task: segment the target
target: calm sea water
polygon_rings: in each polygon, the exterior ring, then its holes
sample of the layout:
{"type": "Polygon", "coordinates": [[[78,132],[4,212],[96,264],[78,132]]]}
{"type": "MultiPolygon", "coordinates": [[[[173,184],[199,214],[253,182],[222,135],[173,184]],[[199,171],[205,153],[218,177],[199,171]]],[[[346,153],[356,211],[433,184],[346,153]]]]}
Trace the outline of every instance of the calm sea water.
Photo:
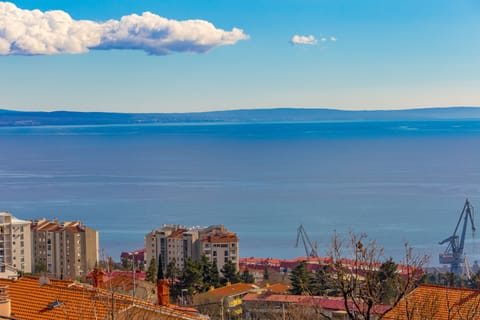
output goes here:
{"type": "MultiPolygon", "coordinates": [[[[385,249],[386,255],[401,259],[405,240],[418,252],[432,254],[432,265],[437,264],[437,254],[444,249],[437,244],[452,233],[467,195],[473,204],[480,208],[480,121],[431,121],[427,122],[373,122],[317,123],[159,125],[0,128],[0,210],[9,210],[20,219],[57,218],[61,220],[80,219],[100,232],[100,245],[106,254],[118,258],[120,251],[142,247],[144,234],[165,223],[192,225],[224,224],[240,236],[240,255],[289,258],[304,255],[303,248],[294,248],[297,225],[303,224],[312,239],[318,241],[320,253],[326,254],[333,233],[365,232],[385,249]]],[[[480,258],[480,243],[476,245],[469,230],[467,250],[471,261],[480,258]]]]}

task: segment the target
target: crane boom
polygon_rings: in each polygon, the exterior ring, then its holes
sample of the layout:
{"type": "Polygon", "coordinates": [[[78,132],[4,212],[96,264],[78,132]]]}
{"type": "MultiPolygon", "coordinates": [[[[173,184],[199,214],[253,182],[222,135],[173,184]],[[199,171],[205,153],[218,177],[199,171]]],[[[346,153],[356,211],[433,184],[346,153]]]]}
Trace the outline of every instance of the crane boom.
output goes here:
{"type": "Polygon", "coordinates": [[[302,224],[297,228],[297,237],[295,247],[299,247],[300,238],[302,241],[303,245],[305,249],[306,255],[308,257],[318,257],[317,243],[312,243],[305,229],[302,224]]]}
{"type": "Polygon", "coordinates": [[[453,235],[438,243],[441,245],[447,243],[449,243],[444,253],[439,254],[439,262],[442,264],[451,264],[451,272],[456,274],[460,274],[462,270],[461,264],[462,265],[464,261],[463,255],[466,233],[469,220],[471,224],[472,233],[476,230],[473,217],[473,207],[470,203],[467,198],[466,201],[455,228],[453,235]],[[456,234],[459,228],[462,223],[463,219],[463,223],[459,242],[459,236],[456,234]]]}

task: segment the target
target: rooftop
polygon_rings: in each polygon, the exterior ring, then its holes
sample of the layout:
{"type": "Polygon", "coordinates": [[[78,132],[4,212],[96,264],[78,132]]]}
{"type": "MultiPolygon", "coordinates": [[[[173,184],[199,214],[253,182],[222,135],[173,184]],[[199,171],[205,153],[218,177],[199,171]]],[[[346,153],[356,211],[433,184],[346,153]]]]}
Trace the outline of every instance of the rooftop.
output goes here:
{"type": "Polygon", "coordinates": [[[480,319],[480,291],[471,289],[446,287],[433,285],[420,285],[406,297],[400,301],[398,305],[384,315],[383,319],[392,320],[420,320],[424,319],[447,320],[480,319]]]}
{"type": "Polygon", "coordinates": [[[227,243],[238,242],[238,238],[236,234],[231,232],[222,232],[224,233],[209,234],[203,237],[202,240],[203,242],[214,243],[227,243]]]}
{"type": "Polygon", "coordinates": [[[74,233],[77,233],[85,231],[85,229],[81,222],[77,221],[59,223],[59,222],[55,220],[51,221],[44,219],[33,222],[31,226],[32,230],[39,231],[58,231],[69,230],[74,233]]]}
{"type": "Polygon", "coordinates": [[[182,239],[183,237],[183,233],[188,231],[187,229],[181,228],[176,230],[166,238],[171,238],[182,239]]]}
{"type": "Polygon", "coordinates": [[[128,296],[70,281],[56,280],[49,280],[48,284],[40,285],[38,277],[23,277],[16,281],[0,279],[0,286],[8,286],[9,295],[11,300],[12,317],[25,320],[69,319],[73,320],[80,319],[84,320],[105,319],[112,313],[112,301],[118,319],[141,319],[182,319],[204,319],[203,316],[185,313],[169,307],[161,306],[128,296]]]}

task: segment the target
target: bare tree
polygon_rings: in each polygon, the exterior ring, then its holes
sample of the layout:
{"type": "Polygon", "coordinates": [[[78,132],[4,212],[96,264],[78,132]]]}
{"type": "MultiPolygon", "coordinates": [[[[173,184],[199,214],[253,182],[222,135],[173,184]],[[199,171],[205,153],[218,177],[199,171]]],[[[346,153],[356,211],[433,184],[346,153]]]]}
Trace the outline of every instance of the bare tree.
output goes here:
{"type": "MultiPolygon", "coordinates": [[[[387,308],[382,303],[385,292],[386,280],[381,278],[380,267],[385,260],[383,249],[378,246],[375,241],[368,238],[366,234],[358,234],[350,233],[349,241],[344,241],[335,234],[330,252],[330,269],[329,286],[343,298],[345,310],[349,320],[369,320],[373,318],[381,319],[387,308]]],[[[422,274],[422,268],[428,260],[427,256],[419,257],[413,257],[411,248],[405,245],[405,256],[403,264],[399,266],[399,273],[392,279],[388,279],[390,287],[395,289],[391,294],[390,304],[395,307],[402,298],[414,289],[422,274]]]]}

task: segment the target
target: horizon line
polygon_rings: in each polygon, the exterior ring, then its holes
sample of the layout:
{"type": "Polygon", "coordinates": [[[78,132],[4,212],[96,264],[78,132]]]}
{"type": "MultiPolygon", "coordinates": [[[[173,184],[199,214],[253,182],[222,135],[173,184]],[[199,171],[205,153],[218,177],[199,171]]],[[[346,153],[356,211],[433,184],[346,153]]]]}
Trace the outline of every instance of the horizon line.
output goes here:
{"type": "Polygon", "coordinates": [[[264,107],[250,108],[242,107],[234,109],[222,109],[199,111],[188,111],[166,112],[138,112],[116,111],[84,111],[63,109],[61,108],[53,110],[25,110],[11,109],[0,107],[0,111],[27,113],[29,112],[34,113],[55,113],[59,112],[70,113],[88,113],[121,114],[198,114],[203,113],[226,112],[251,111],[263,111],[286,110],[318,110],[348,112],[389,112],[416,111],[414,110],[423,111],[437,109],[471,109],[480,108],[480,106],[471,105],[465,106],[459,106],[452,105],[448,106],[430,106],[408,107],[402,107],[398,109],[348,109],[324,107],[264,107]]]}

